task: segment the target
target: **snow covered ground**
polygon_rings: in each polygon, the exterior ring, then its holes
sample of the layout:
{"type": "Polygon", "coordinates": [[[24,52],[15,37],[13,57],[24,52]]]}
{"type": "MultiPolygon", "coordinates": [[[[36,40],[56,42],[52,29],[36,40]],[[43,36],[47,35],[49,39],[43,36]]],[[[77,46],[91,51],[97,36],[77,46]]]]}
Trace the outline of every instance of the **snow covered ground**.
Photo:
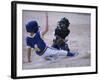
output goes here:
{"type": "Polygon", "coordinates": [[[52,45],[52,41],[54,37],[54,31],[57,25],[57,23],[60,19],[64,17],[68,18],[70,22],[70,26],[69,28],[71,32],[69,36],[67,37],[68,41],[68,45],[69,45],[71,51],[78,52],[79,52],[79,55],[75,57],[70,58],[68,57],[61,57],[61,56],[55,60],[49,61],[42,59],[40,56],[36,55],[34,51],[32,51],[32,58],[31,56],[32,62],[30,63],[27,62],[27,50],[25,40],[25,38],[27,34],[25,28],[25,24],[30,20],[37,20],[40,27],[41,32],[44,28],[46,23],[45,18],[45,12],[27,11],[23,11],[23,16],[22,14],[23,18],[23,43],[22,47],[23,45],[22,62],[23,62],[22,67],[24,69],[33,69],[50,68],[56,68],[69,67],[73,67],[90,66],[91,64],[91,53],[90,46],[91,48],[90,42],[91,38],[90,31],[90,22],[91,18],[90,20],[91,15],[90,14],[82,13],[70,13],[54,12],[48,12],[49,22],[48,21],[49,25],[49,30],[47,34],[46,34],[44,39],[48,46],[51,46],[52,45]]]}

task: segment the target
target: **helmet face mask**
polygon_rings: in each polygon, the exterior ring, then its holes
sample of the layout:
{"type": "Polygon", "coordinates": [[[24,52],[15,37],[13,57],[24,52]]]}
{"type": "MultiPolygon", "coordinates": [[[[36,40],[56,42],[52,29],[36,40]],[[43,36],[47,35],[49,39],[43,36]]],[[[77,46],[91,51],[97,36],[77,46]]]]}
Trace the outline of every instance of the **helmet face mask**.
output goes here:
{"type": "Polygon", "coordinates": [[[67,28],[66,24],[62,22],[60,22],[59,25],[61,29],[63,29],[67,28]]]}
{"type": "Polygon", "coordinates": [[[63,18],[58,22],[58,26],[63,29],[65,29],[69,27],[69,23],[70,24],[68,19],[64,17],[65,18],[63,18]]]}
{"type": "Polygon", "coordinates": [[[64,18],[61,19],[58,23],[57,28],[62,29],[67,29],[69,27],[69,23],[70,24],[68,19],[64,17],[64,18]]]}

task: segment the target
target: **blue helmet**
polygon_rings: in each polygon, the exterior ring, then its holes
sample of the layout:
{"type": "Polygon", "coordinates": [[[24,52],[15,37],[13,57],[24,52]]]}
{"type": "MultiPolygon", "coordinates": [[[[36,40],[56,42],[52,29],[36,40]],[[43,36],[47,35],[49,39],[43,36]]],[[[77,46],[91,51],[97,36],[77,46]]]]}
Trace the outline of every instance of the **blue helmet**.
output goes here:
{"type": "Polygon", "coordinates": [[[39,28],[37,21],[31,21],[27,23],[26,26],[26,31],[28,32],[32,32],[36,33],[38,30],[38,26],[39,28]]]}

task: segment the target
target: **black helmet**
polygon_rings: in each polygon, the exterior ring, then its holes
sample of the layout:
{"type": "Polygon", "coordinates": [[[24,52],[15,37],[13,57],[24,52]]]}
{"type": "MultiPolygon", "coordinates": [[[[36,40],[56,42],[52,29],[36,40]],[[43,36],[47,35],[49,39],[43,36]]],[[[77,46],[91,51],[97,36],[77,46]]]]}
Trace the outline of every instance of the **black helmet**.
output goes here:
{"type": "Polygon", "coordinates": [[[69,24],[70,24],[68,19],[64,17],[65,18],[63,18],[59,21],[56,29],[55,30],[55,36],[58,36],[64,39],[69,35],[70,31],[69,28],[68,30],[69,24]]]}
{"type": "Polygon", "coordinates": [[[68,28],[70,23],[68,19],[64,17],[65,18],[63,18],[58,22],[58,26],[61,28],[68,28]]]}

